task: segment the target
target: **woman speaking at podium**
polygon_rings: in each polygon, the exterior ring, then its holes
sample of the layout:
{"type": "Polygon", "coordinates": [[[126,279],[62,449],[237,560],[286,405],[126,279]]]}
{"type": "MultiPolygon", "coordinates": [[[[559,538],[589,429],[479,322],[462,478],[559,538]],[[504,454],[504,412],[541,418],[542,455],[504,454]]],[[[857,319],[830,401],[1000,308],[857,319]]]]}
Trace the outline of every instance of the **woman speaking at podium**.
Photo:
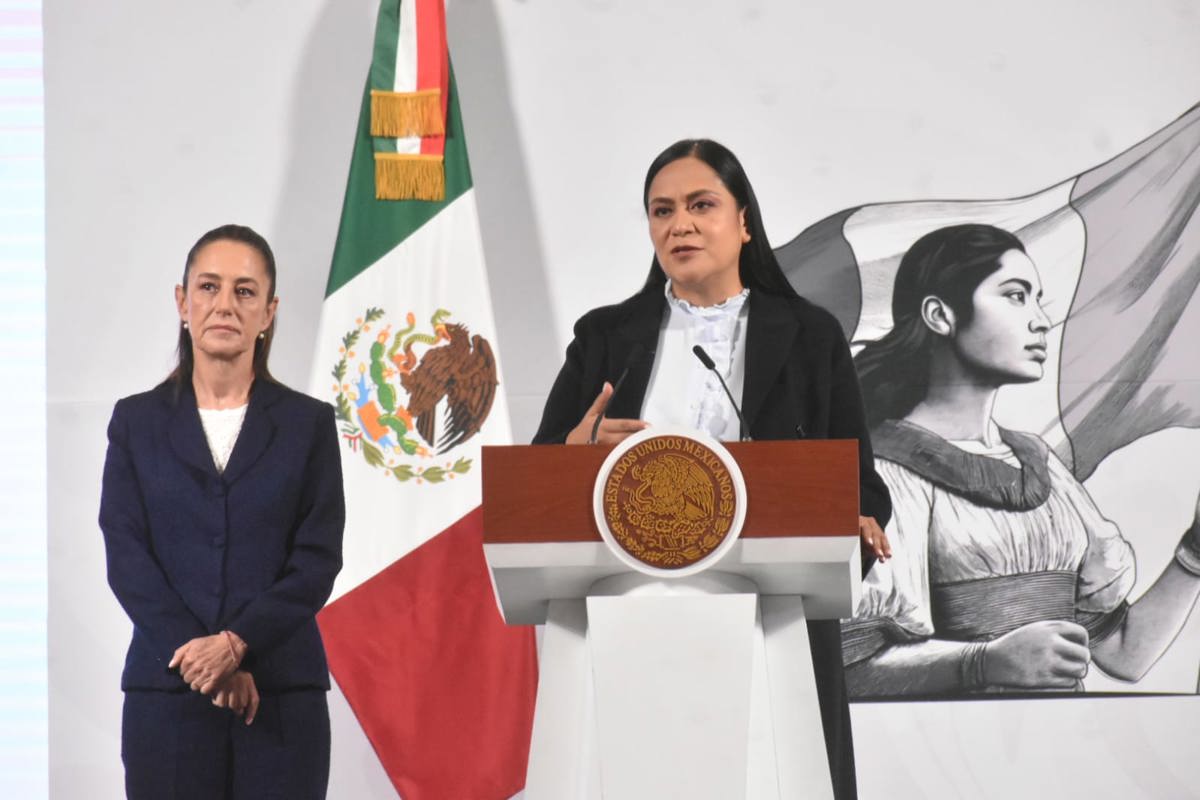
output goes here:
{"type": "MultiPolygon", "coordinates": [[[[576,323],[566,359],[548,397],[535,443],[616,443],[650,425],[682,425],[703,431],[719,440],[821,438],[858,439],[860,450],[860,532],[867,557],[884,558],[891,554],[883,531],[892,511],[887,488],[876,472],[856,373],[844,335],[832,314],[800,297],[786,279],[768,243],[754,192],[740,162],[725,146],[703,139],[677,141],[650,164],[642,196],[655,257],[643,289],[623,302],[589,311],[576,323]],[[744,412],[746,430],[713,372],[692,351],[700,345],[744,412]]],[[[838,620],[809,621],[808,627],[835,796],[843,800],[856,796],[853,752],[838,620]]]]}
{"type": "Polygon", "coordinates": [[[330,688],[325,653],[314,616],[327,600],[340,567],[344,509],[340,458],[332,407],[278,384],[266,369],[277,305],[274,258],[266,240],[249,228],[229,224],[204,234],[187,255],[182,283],[175,290],[179,321],[178,366],[158,388],[118,401],[110,422],[99,519],[106,546],[109,584],[134,625],[121,682],[125,695],[121,741],[129,799],[324,798],[329,771],[330,729],[325,693],[330,688]]]}

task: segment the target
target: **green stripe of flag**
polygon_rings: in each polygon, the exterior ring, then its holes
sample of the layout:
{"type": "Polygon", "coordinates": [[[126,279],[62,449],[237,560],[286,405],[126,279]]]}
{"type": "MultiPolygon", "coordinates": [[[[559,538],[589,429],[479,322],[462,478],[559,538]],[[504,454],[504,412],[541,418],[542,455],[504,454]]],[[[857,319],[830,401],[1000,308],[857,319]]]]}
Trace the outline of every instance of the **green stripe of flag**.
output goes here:
{"type": "Polygon", "coordinates": [[[341,218],[325,297],[329,296],[388,253],[471,187],[472,182],[461,117],[459,110],[455,77],[451,67],[446,127],[447,131],[444,157],[446,196],[445,201],[433,202],[415,200],[385,201],[375,199],[373,144],[370,134],[370,84],[365,88],[341,218]]]}
{"type": "Polygon", "coordinates": [[[370,88],[388,91],[394,90],[398,37],[400,0],[382,0],[378,15],[376,28],[372,62],[369,75],[370,88]]]}

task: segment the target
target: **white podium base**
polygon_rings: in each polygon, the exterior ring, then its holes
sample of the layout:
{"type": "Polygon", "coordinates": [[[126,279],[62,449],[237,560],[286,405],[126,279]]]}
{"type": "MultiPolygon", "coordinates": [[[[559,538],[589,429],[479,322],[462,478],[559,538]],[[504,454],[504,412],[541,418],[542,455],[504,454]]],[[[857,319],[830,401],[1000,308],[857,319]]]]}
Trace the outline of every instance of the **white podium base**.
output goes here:
{"type": "Polygon", "coordinates": [[[693,800],[790,800],[794,798],[833,798],[813,674],[803,605],[799,596],[758,597],[752,583],[743,577],[710,573],[664,582],[631,573],[597,582],[588,599],[551,601],[542,646],[541,669],[525,795],[528,800],[661,800],[672,797],[693,800]]]}

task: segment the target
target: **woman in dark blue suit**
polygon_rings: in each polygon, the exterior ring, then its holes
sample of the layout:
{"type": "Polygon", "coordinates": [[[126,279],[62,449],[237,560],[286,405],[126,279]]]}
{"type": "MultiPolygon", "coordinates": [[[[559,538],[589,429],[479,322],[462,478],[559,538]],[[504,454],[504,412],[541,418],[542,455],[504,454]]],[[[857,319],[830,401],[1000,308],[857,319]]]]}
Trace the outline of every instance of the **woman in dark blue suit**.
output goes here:
{"type": "Polygon", "coordinates": [[[134,625],[121,683],[125,696],[122,731],[122,752],[129,798],[324,798],[329,766],[328,671],[315,615],[327,600],[340,567],[344,509],[340,459],[332,407],[276,383],[266,369],[276,310],[274,257],[265,239],[247,227],[227,225],[204,234],[188,254],[182,283],[175,290],[181,324],[178,366],[159,387],[118,401],[110,423],[100,511],[110,586],[134,625]]]}
{"type": "MultiPolygon", "coordinates": [[[[579,320],[563,366],[550,392],[535,442],[587,443],[595,427],[601,443],[616,443],[650,424],[673,424],[702,429],[717,439],[739,439],[739,422],[722,389],[693,356],[692,345],[702,344],[742,405],[752,439],[833,438],[858,439],[860,451],[860,527],[866,569],[874,559],[891,555],[883,529],[892,512],[888,490],[876,471],[856,375],[845,337],[832,314],[800,297],[785,278],[768,243],[755,196],[741,164],[727,148],[709,140],[683,140],[661,153],[648,169],[643,195],[655,257],[644,289],[619,304],[592,310],[579,320]],[[614,394],[613,383],[624,376],[620,391],[614,394]]],[[[834,792],[839,800],[856,797],[853,751],[838,620],[809,621],[809,634],[834,792]]]]}

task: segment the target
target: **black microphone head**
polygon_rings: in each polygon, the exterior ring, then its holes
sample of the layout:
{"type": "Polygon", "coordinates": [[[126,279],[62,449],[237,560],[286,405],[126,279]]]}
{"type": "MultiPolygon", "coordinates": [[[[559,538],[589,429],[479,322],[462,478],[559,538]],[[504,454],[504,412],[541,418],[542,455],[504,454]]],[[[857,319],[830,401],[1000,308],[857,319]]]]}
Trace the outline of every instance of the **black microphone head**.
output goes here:
{"type": "Polygon", "coordinates": [[[693,347],[692,351],[698,359],[699,359],[706,369],[713,370],[715,369],[715,363],[700,344],[698,344],[693,347]]]}

